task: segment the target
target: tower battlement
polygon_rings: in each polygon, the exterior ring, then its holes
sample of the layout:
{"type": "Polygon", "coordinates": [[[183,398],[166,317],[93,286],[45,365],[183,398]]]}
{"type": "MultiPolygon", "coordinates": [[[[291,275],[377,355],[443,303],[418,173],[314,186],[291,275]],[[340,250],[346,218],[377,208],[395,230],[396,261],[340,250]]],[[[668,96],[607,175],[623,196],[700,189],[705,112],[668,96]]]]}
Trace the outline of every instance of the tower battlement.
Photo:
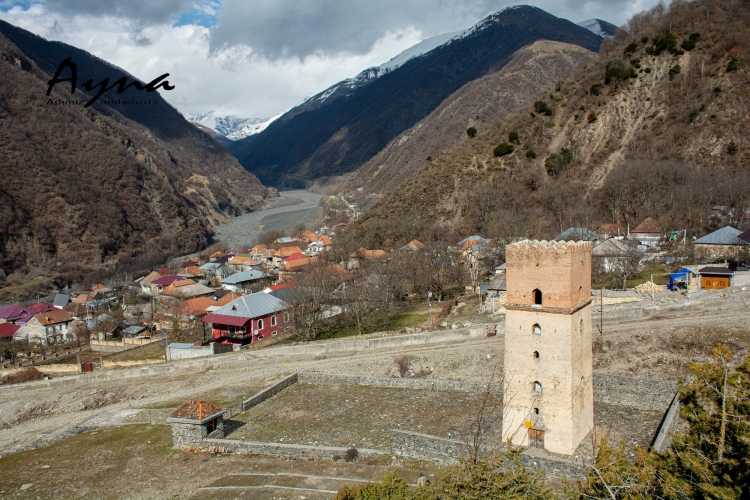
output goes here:
{"type": "Polygon", "coordinates": [[[536,255],[542,253],[565,253],[586,252],[592,248],[592,243],[588,241],[563,241],[531,240],[522,240],[522,241],[510,244],[506,246],[506,253],[514,253],[530,255],[536,255]]]}

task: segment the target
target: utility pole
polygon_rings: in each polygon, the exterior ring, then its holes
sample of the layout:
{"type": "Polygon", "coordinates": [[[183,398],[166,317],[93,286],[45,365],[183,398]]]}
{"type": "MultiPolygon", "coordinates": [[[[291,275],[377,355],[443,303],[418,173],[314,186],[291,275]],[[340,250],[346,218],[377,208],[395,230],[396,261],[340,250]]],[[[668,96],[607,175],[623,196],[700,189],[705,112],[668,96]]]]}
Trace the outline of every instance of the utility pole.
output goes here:
{"type": "Polygon", "coordinates": [[[428,305],[430,317],[431,328],[433,327],[433,323],[431,309],[431,300],[432,292],[430,291],[428,291],[428,305]]]}

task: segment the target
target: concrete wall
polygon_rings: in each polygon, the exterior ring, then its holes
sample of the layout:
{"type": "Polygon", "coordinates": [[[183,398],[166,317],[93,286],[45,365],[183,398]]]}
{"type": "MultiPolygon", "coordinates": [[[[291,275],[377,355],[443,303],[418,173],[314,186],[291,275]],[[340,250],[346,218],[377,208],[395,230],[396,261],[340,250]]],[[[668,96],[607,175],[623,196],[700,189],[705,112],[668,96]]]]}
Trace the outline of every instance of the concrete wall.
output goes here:
{"type": "MultiPolygon", "coordinates": [[[[468,392],[485,392],[487,383],[468,381],[430,379],[374,377],[364,376],[331,374],[312,372],[301,372],[298,379],[300,383],[323,385],[356,385],[418,389],[423,390],[448,390],[468,392]]],[[[500,391],[500,384],[494,384],[493,390],[500,391]]]]}
{"type": "Polygon", "coordinates": [[[242,410],[245,411],[259,404],[290,386],[298,382],[298,374],[294,373],[271,386],[259,392],[247,399],[242,401],[242,410]]]}
{"type": "Polygon", "coordinates": [[[154,342],[158,342],[162,340],[161,338],[147,339],[133,339],[127,338],[120,341],[113,341],[91,340],[90,345],[92,351],[111,352],[119,352],[135,348],[136,347],[149,344],[154,342]]]}
{"type": "Polygon", "coordinates": [[[593,379],[594,401],[635,408],[648,411],[665,411],[672,401],[676,392],[677,384],[671,381],[654,380],[603,374],[595,374],[593,379]]]}
{"type": "Polygon", "coordinates": [[[677,429],[679,422],[680,401],[676,393],[664,417],[653,441],[651,447],[654,450],[660,453],[664,452],[671,441],[671,436],[677,429]]]}
{"type": "Polygon", "coordinates": [[[167,347],[167,361],[174,361],[209,356],[213,355],[212,346],[202,346],[198,347],[194,346],[187,349],[177,348],[171,348],[167,347]]]}
{"type": "Polygon", "coordinates": [[[460,330],[444,330],[386,337],[318,343],[308,343],[300,345],[274,348],[252,351],[251,357],[262,357],[308,355],[318,355],[334,353],[383,349],[389,349],[407,346],[424,345],[447,342],[455,342],[478,338],[486,337],[486,327],[477,327],[460,330]]]}

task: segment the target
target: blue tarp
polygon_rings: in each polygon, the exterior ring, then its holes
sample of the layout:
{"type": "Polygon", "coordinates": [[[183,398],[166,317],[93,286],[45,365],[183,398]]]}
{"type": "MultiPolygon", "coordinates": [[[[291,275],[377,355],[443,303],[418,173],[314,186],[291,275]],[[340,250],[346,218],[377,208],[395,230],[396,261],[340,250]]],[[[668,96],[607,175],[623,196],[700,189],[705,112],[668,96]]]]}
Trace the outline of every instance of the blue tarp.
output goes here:
{"type": "Polygon", "coordinates": [[[691,279],[692,271],[683,268],[678,271],[670,274],[669,283],[667,287],[669,291],[675,291],[678,283],[684,283],[686,287],[689,280],[691,279]]]}

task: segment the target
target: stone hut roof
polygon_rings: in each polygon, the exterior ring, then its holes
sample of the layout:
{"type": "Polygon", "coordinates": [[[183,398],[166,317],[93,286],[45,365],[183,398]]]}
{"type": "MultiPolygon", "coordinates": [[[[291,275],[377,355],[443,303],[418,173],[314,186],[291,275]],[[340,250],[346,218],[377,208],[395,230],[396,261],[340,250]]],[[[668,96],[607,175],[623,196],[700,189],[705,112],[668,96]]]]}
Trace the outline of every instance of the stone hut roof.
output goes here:
{"type": "Polygon", "coordinates": [[[196,423],[209,420],[225,412],[226,410],[216,405],[200,400],[190,400],[184,404],[172,413],[169,418],[170,421],[175,420],[192,421],[196,423]]]}

